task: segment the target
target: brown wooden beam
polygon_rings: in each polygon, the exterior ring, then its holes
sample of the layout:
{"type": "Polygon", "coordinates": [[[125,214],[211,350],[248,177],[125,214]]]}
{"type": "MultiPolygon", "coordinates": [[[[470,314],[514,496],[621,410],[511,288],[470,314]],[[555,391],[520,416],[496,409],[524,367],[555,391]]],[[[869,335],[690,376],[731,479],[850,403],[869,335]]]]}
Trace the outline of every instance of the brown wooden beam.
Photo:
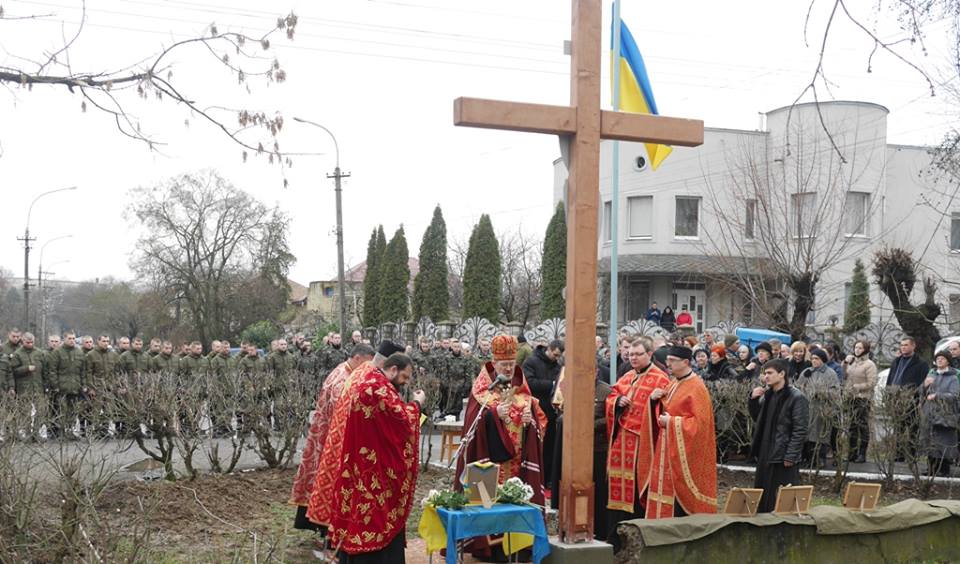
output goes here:
{"type": "Polygon", "coordinates": [[[606,111],[601,111],[601,138],[628,141],[692,147],[702,145],[704,136],[704,128],[703,121],[699,120],[640,114],[606,111]]]}
{"type": "Polygon", "coordinates": [[[560,135],[571,134],[576,131],[576,109],[571,107],[512,102],[462,97],[454,100],[454,124],[458,126],[468,126],[482,128],[542,133],[560,135]]]}

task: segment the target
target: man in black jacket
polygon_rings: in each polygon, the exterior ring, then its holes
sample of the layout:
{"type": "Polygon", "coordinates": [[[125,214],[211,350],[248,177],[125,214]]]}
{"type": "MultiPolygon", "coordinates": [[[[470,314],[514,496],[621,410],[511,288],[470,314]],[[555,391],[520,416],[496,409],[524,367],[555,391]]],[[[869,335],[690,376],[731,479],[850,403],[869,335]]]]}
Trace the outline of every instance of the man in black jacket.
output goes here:
{"type": "Polygon", "coordinates": [[[545,483],[550,483],[552,476],[551,471],[552,467],[557,413],[552,403],[555,387],[561,370],[560,359],[564,350],[564,343],[559,340],[554,340],[546,346],[539,345],[523,364],[522,369],[532,393],[539,401],[548,421],[543,439],[544,452],[543,457],[545,483]]]}
{"type": "MultiPolygon", "coordinates": [[[[899,347],[900,355],[894,359],[888,372],[887,387],[896,387],[906,390],[913,390],[914,393],[918,392],[929,371],[928,363],[915,354],[916,343],[912,337],[903,337],[900,342],[899,347]]],[[[914,459],[918,444],[919,422],[919,410],[915,407],[904,417],[897,418],[895,422],[897,436],[904,438],[898,441],[897,461],[914,459]]],[[[916,406],[919,401],[911,401],[910,405],[916,406]]]]}
{"type": "Polygon", "coordinates": [[[798,485],[800,481],[799,466],[807,433],[809,411],[807,399],[799,389],[790,385],[787,376],[789,369],[787,361],[778,359],[764,363],[762,376],[766,386],[753,389],[748,405],[751,416],[756,421],[750,454],[757,459],[755,482],[754,487],[764,490],[757,512],[771,512],[775,506],[778,488],[789,484],[798,485]]]}

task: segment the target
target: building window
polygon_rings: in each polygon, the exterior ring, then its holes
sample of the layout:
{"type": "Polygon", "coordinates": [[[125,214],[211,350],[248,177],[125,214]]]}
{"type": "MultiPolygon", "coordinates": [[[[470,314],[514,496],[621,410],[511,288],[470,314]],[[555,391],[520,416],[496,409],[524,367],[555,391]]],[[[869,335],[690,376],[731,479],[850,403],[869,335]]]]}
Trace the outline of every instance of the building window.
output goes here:
{"type": "Polygon", "coordinates": [[[749,240],[755,240],[755,228],[756,216],[757,200],[751,199],[746,201],[745,213],[744,234],[745,238],[749,240]]]}
{"type": "Polygon", "coordinates": [[[960,212],[954,212],[951,217],[950,250],[954,252],[960,252],[960,212]]]}
{"type": "Polygon", "coordinates": [[[334,287],[330,286],[325,286],[327,287],[324,287],[323,293],[326,298],[332,298],[334,295],[334,287]]]}
{"type": "Polygon", "coordinates": [[[865,192],[848,192],[846,195],[844,225],[846,236],[868,236],[868,214],[870,194],[865,192]]]}
{"type": "Polygon", "coordinates": [[[817,198],[817,194],[813,192],[797,193],[791,195],[792,214],[795,223],[794,228],[795,228],[794,237],[812,237],[816,232],[817,198]]]}
{"type": "Polygon", "coordinates": [[[701,198],[697,197],[677,196],[675,203],[675,237],[680,238],[699,238],[699,216],[700,202],[701,198]]]}
{"type": "Polygon", "coordinates": [[[653,196],[636,196],[627,198],[628,210],[628,238],[652,239],[652,220],[653,222],[652,204],[653,196]]]}
{"type": "Polygon", "coordinates": [[[602,218],[603,234],[603,241],[607,242],[611,242],[612,224],[612,201],[606,201],[603,205],[603,214],[602,218]]]}

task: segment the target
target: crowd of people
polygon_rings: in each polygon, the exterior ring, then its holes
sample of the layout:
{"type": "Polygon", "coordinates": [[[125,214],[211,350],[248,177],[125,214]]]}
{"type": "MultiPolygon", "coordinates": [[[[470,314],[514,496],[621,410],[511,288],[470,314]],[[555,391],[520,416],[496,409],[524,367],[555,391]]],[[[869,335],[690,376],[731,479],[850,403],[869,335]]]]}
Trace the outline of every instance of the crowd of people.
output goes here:
{"type": "MultiPolygon", "coordinates": [[[[315,403],[291,500],[298,507],[296,527],[327,530],[327,542],[346,558],[373,552],[395,554],[416,481],[420,426],[424,418],[458,418],[464,423],[457,473],[474,461],[500,463],[500,482],[517,477],[534,488],[533,504],[557,503],[561,486],[564,342],[560,340],[527,343],[525,338],[502,335],[470,345],[454,339],[419,339],[414,347],[383,341],[376,350],[355,331],[346,343],[334,332],[312,341],[300,335],[274,341],[266,352],[244,341],[236,353],[227,340],[213,341],[206,352],[200,342],[182,343],[175,349],[171,341],[121,338],[114,344],[107,335],[78,337],[72,332],[48,337],[45,349],[38,348],[34,335],[12,329],[0,350],[0,385],[11,397],[46,395],[54,402],[78,403],[95,397],[110,375],[162,373],[211,382],[228,373],[290,375],[303,381],[315,403]],[[359,507],[372,519],[355,519],[359,507]],[[418,390],[403,390],[408,381],[418,390]]],[[[756,463],[755,486],[764,490],[759,511],[772,511],[778,486],[800,482],[799,468],[848,455],[850,462],[866,462],[879,373],[871,354],[872,344],[860,339],[847,354],[836,342],[786,344],[774,339],[749,346],[734,335],[717,337],[708,332],[701,336],[656,337],[621,335],[614,349],[597,337],[594,454],[596,536],[617,545],[616,526],[623,519],[672,517],[717,511],[716,463],[736,456],[756,463]],[[718,395],[733,388],[738,409],[727,409],[718,395]],[[842,396],[849,416],[833,414],[842,396]]],[[[948,474],[957,455],[960,418],[960,341],[935,354],[932,368],[916,354],[916,342],[906,336],[889,370],[886,387],[906,393],[905,415],[894,420],[895,432],[919,438],[902,446],[903,456],[926,457],[930,474],[948,474]]],[[[485,537],[472,540],[467,549],[482,557],[494,556],[499,546],[485,537]]]]}

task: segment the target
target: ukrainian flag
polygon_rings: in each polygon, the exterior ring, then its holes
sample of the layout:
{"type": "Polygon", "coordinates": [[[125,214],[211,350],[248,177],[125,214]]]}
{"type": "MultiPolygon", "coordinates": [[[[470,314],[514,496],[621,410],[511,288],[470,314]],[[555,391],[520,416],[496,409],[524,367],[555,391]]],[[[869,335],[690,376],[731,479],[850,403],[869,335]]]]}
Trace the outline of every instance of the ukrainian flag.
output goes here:
{"type": "MultiPolygon", "coordinates": [[[[620,75],[619,93],[620,97],[620,111],[634,113],[659,115],[651,86],[641,54],[633,37],[625,23],[621,20],[620,75]]],[[[651,143],[645,143],[651,168],[655,171],[673,150],[670,146],[651,143]]],[[[613,33],[611,33],[611,70],[613,62],[613,33]]],[[[611,92],[617,86],[612,84],[611,92]]],[[[613,81],[613,75],[611,71],[611,81],[613,81]]]]}

